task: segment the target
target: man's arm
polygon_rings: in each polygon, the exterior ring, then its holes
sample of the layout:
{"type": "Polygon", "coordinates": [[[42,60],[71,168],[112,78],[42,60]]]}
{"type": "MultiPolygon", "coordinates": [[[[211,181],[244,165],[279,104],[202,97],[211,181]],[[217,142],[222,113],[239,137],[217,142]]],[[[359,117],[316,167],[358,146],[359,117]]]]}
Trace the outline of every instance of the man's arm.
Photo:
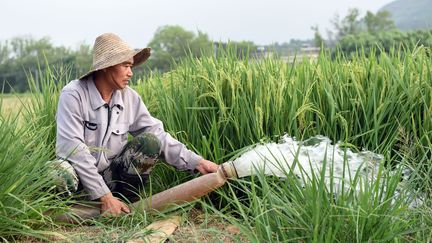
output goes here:
{"type": "Polygon", "coordinates": [[[168,133],[164,129],[161,121],[151,116],[148,110],[139,96],[135,91],[133,91],[136,95],[136,99],[133,100],[133,111],[135,114],[135,118],[133,123],[130,128],[131,134],[135,136],[143,132],[149,132],[155,135],[161,141],[161,149],[160,153],[162,158],[168,163],[180,170],[187,170],[192,171],[197,170],[204,174],[211,172],[216,172],[217,168],[217,165],[210,161],[204,159],[192,151],[186,148],[186,146],[175,139],[168,133]]]}
{"type": "Polygon", "coordinates": [[[89,148],[85,143],[84,138],[84,120],[82,112],[81,103],[79,99],[78,94],[72,91],[68,91],[66,92],[62,92],[59,99],[57,114],[57,130],[56,153],[58,157],[68,160],[74,168],[77,173],[82,184],[89,194],[91,200],[96,199],[110,192],[110,191],[99,172],[96,166],[96,159],[91,154],[89,148]]]}

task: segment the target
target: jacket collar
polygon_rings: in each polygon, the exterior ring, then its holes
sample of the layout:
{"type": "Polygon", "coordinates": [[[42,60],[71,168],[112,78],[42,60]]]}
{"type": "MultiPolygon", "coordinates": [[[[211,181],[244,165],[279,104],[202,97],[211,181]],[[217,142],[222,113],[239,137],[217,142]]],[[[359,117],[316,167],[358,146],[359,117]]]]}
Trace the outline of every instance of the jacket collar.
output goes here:
{"type": "MultiPolygon", "coordinates": [[[[89,94],[90,96],[90,100],[91,106],[93,110],[96,110],[105,105],[106,103],[102,98],[95,84],[92,76],[90,76],[87,81],[89,94]]],[[[115,90],[112,95],[110,102],[110,107],[117,106],[118,106],[120,110],[123,110],[124,104],[123,99],[121,94],[122,90],[115,90]]]]}

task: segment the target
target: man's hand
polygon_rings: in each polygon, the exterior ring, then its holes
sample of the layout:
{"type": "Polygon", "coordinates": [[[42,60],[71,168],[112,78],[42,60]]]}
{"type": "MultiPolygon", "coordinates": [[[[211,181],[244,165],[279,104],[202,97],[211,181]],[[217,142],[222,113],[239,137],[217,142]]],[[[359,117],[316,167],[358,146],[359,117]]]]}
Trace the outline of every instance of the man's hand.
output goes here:
{"type": "Polygon", "coordinates": [[[130,213],[128,206],[117,198],[113,196],[111,192],[107,194],[106,194],[100,198],[101,204],[101,214],[108,215],[118,216],[123,213],[130,213]]]}
{"type": "Polygon", "coordinates": [[[201,160],[200,160],[196,168],[201,174],[206,174],[216,172],[218,168],[218,165],[213,162],[212,162],[208,160],[203,159],[201,160]]]}

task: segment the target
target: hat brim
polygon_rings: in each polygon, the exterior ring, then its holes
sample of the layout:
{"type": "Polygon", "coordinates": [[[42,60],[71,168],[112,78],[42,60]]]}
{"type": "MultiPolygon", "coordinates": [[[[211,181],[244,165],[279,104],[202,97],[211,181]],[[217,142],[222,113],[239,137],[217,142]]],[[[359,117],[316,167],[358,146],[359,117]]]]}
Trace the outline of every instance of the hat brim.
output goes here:
{"type": "Polygon", "coordinates": [[[127,58],[120,59],[117,63],[110,65],[102,66],[98,68],[93,68],[85,74],[80,77],[79,79],[84,79],[96,71],[116,65],[126,61],[130,59],[131,58],[133,58],[134,62],[132,66],[133,67],[135,67],[144,63],[151,55],[151,48],[144,48],[142,49],[131,53],[131,55],[126,57],[127,58]]]}

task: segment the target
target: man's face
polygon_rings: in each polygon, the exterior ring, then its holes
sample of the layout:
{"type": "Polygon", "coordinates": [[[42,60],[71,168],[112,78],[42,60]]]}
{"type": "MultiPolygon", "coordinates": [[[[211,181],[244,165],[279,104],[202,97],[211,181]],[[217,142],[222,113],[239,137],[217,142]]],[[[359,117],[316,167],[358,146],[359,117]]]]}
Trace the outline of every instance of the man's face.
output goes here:
{"type": "Polygon", "coordinates": [[[112,86],[114,90],[120,89],[124,89],[128,84],[130,80],[130,79],[133,75],[132,68],[131,70],[133,63],[133,58],[130,58],[130,59],[124,62],[111,67],[107,68],[108,75],[107,75],[110,80],[107,82],[112,86]]]}

